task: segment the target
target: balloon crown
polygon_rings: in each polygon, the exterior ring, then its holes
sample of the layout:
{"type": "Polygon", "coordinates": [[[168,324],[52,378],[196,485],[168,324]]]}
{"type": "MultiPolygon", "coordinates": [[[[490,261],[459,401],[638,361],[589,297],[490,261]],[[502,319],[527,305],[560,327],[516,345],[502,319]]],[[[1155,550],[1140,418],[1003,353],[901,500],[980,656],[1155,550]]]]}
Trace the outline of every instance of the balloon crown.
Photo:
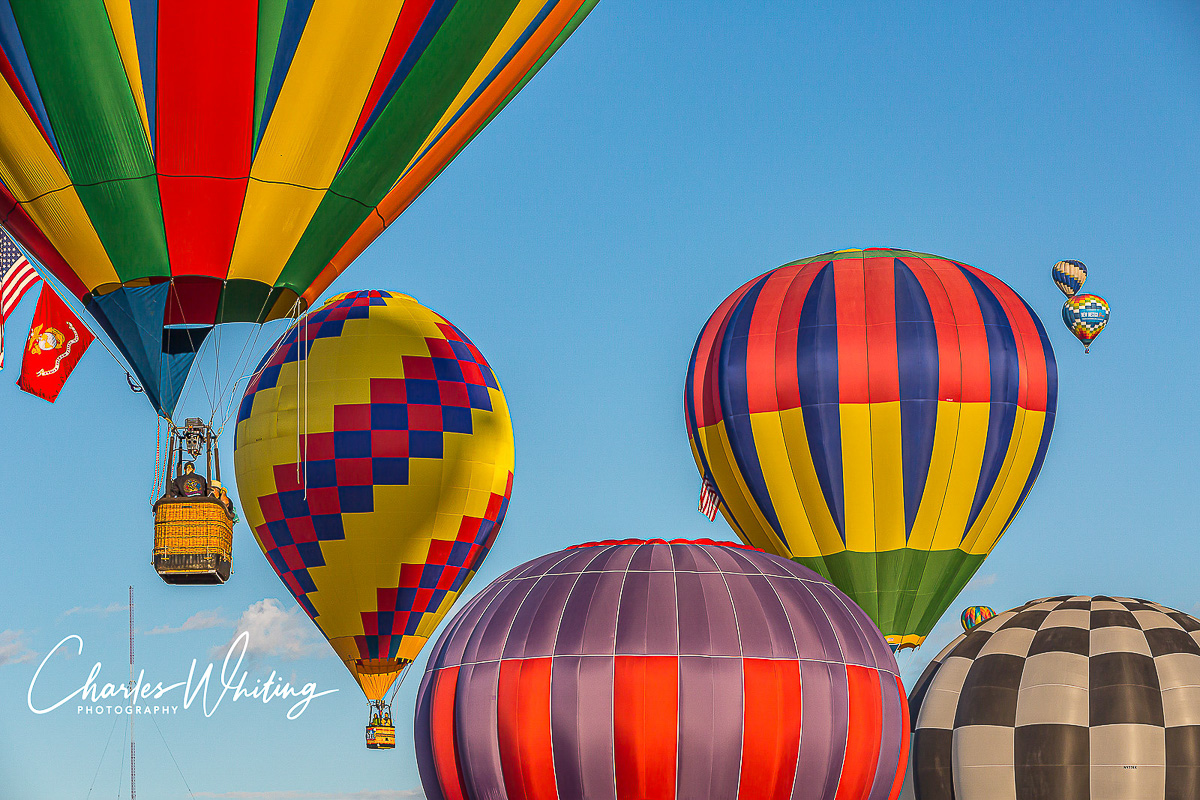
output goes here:
{"type": "Polygon", "coordinates": [[[626,539],[610,539],[577,544],[566,549],[577,549],[587,547],[638,544],[687,544],[728,547],[764,552],[758,548],[741,543],[725,541],[718,541],[706,538],[696,539],[678,539],[666,540],[662,538],[640,539],[634,538],[626,539]]]}

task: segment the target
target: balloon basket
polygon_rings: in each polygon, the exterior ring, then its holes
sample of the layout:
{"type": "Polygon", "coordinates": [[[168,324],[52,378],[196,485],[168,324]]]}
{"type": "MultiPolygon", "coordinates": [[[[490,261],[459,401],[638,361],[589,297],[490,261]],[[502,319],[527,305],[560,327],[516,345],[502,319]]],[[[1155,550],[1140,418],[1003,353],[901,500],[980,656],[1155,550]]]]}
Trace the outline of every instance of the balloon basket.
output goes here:
{"type": "Polygon", "coordinates": [[[231,574],[233,522],[222,503],[212,498],[188,499],[172,499],[164,498],[154,505],[155,531],[153,563],[158,574],[167,584],[224,584],[231,574]]]}
{"type": "Polygon", "coordinates": [[[368,749],[395,749],[395,730],[392,718],[390,704],[382,700],[370,701],[371,711],[370,723],[366,727],[366,745],[368,749]]]}

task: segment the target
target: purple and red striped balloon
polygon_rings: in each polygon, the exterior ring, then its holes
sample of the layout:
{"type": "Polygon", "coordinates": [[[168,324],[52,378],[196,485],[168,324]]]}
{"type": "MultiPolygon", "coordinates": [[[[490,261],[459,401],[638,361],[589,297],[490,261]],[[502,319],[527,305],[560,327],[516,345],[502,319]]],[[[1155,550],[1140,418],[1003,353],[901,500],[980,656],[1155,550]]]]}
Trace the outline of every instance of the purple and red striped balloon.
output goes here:
{"type": "Polygon", "coordinates": [[[582,545],[535,559],[497,578],[456,615],[433,648],[416,702],[416,753],[428,800],[604,799],[803,798],[807,800],[880,800],[897,797],[907,756],[909,729],[905,695],[891,650],[869,617],[834,586],[800,564],[744,546],[701,541],[629,540],[582,545]]]}

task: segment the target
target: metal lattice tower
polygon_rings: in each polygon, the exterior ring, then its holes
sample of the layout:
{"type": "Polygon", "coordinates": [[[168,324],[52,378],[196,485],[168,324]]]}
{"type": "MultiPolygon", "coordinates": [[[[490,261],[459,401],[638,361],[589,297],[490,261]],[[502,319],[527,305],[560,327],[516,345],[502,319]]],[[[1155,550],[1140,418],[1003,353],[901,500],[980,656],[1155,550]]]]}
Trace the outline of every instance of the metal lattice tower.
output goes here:
{"type": "Polygon", "coordinates": [[[134,716],[132,712],[136,706],[137,698],[133,696],[134,685],[134,608],[133,587],[129,586],[129,652],[130,670],[129,687],[131,703],[130,708],[130,781],[130,800],[136,800],[136,752],[134,738],[134,716]]]}

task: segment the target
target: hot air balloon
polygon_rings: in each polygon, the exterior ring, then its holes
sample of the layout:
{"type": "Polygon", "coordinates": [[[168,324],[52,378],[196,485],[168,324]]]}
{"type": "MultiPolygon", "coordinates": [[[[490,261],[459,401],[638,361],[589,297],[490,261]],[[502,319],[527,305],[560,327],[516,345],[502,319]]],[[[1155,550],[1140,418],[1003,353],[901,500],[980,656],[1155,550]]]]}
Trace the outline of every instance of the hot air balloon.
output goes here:
{"type": "Polygon", "coordinates": [[[995,610],[987,606],[972,606],[964,609],[960,617],[960,621],[964,631],[969,631],[980,624],[990,619],[996,615],[995,610]]]}
{"type": "Polygon", "coordinates": [[[829,579],[869,613],[894,647],[918,646],[1001,537],[1033,486],[1049,445],[1056,407],[1057,375],[1052,348],[1039,318],[1015,292],[991,274],[959,262],[902,250],[844,250],[794,262],[749,281],[724,301],[702,329],[692,354],[685,386],[685,416],[693,453],[702,477],[717,487],[722,515],[744,542],[795,559],[829,579]]]}
{"type": "Polygon", "coordinates": [[[1087,278],[1087,269],[1083,262],[1075,260],[1064,260],[1056,263],[1052,269],[1052,277],[1056,285],[1067,297],[1071,297],[1078,293],[1087,278]]]}
{"type": "Polygon", "coordinates": [[[85,305],[123,353],[159,414],[170,419],[197,351],[215,325],[297,316],[397,217],[552,55],[592,8],[596,0],[459,0],[312,0],[200,3],[121,0],[76,0],[68,4],[10,0],[0,12],[0,222],[85,305]]]}
{"type": "Polygon", "coordinates": [[[1063,596],[1034,601],[1001,614],[956,639],[933,660],[915,685],[909,698],[914,722],[909,777],[902,797],[918,800],[991,800],[1002,797],[1026,800],[1087,800],[1097,798],[1137,798],[1141,800],[1177,800],[1200,797],[1200,619],[1147,600],[1100,596],[1063,596]]]}
{"type": "Polygon", "coordinates": [[[1071,332],[1085,347],[1085,353],[1090,352],[1090,345],[1099,335],[1106,325],[1109,317],[1109,306],[1106,300],[1094,294],[1081,294],[1068,298],[1062,309],[1062,316],[1064,323],[1071,332]]]}
{"type": "Polygon", "coordinates": [[[368,746],[395,747],[388,694],[468,583],[493,544],[507,509],[513,478],[513,437],[506,401],[484,356],[457,327],[405,295],[375,290],[339,294],[293,324],[254,371],[239,408],[235,442],[236,481],[246,517],[272,567],[354,676],[372,707],[368,746]]]}
{"type": "Polygon", "coordinates": [[[874,623],[837,589],[803,566],[745,547],[708,541],[602,541],[551,553],[514,568],[490,584],[459,611],[433,647],[418,695],[415,725],[417,763],[428,800],[586,799],[709,800],[764,798],[884,800],[897,797],[907,756],[908,717],[895,661],[874,623]]]}

